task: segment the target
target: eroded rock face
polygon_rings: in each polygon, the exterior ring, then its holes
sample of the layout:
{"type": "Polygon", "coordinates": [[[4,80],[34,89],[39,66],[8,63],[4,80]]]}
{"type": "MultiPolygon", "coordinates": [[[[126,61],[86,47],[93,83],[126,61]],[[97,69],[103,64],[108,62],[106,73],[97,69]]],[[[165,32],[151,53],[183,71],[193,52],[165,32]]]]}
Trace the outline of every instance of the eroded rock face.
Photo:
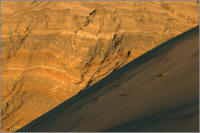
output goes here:
{"type": "Polygon", "coordinates": [[[48,111],[54,107],[78,93],[82,89],[87,88],[107,75],[120,67],[151,49],[187,30],[198,25],[198,9],[199,7],[197,2],[103,2],[51,2],[53,1],[45,2],[41,1],[13,2],[9,1],[7,2],[1,2],[2,9],[1,26],[1,76],[2,110],[1,114],[2,118],[2,131],[14,131],[48,111]]]}

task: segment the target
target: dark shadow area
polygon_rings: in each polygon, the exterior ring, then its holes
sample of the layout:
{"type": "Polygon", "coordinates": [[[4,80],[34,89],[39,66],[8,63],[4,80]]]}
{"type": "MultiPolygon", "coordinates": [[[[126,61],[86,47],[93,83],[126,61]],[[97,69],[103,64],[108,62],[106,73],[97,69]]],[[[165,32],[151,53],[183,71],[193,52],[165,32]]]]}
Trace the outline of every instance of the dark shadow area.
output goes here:
{"type": "MultiPolygon", "coordinates": [[[[101,132],[132,132],[130,131],[139,132],[146,131],[150,132],[154,132],[161,131],[159,132],[170,131],[176,131],[172,128],[168,129],[166,129],[165,124],[172,123],[172,124],[174,123],[178,120],[179,123],[182,124],[181,122],[185,120],[189,117],[189,118],[196,113],[199,109],[199,105],[198,100],[194,101],[191,101],[191,103],[188,103],[183,105],[179,107],[174,108],[161,112],[156,113],[150,116],[148,116],[142,119],[136,120],[121,124],[101,132]],[[163,128],[158,128],[161,127],[163,128]]],[[[199,123],[197,121],[195,125],[194,125],[196,129],[193,131],[192,130],[194,129],[189,130],[191,133],[191,131],[193,132],[198,131],[198,127],[199,123]]],[[[180,126],[179,131],[178,129],[179,133],[181,131],[183,132],[187,130],[185,128],[180,126]]],[[[172,127],[174,125],[171,125],[171,126],[172,127]]],[[[198,116],[200,115],[198,114],[197,114],[198,116]]]]}

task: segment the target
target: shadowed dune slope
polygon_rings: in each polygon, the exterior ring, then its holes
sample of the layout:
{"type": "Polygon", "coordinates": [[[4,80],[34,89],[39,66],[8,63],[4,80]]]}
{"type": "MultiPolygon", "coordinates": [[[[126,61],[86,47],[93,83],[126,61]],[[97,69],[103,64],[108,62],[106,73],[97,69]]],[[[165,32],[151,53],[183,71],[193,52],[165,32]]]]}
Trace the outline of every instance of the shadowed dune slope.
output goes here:
{"type": "Polygon", "coordinates": [[[19,130],[17,131],[198,131],[199,113],[198,78],[198,61],[199,49],[198,45],[199,39],[199,28],[196,27],[170,40],[137,58],[123,67],[113,72],[89,88],[79,93],[75,96],[66,101],[47,113],[27,125],[19,130]]]}

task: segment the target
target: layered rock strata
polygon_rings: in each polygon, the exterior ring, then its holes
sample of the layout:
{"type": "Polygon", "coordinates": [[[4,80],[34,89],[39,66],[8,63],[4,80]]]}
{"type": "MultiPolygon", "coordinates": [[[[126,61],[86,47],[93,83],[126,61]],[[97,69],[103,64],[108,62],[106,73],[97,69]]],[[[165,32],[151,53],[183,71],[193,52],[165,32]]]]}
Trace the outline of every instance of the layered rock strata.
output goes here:
{"type": "Polygon", "coordinates": [[[2,110],[1,114],[2,120],[2,131],[14,131],[25,125],[64,101],[77,94],[80,90],[85,89],[115,70],[151,49],[187,30],[198,25],[198,18],[199,4],[195,2],[137,2],[82,2],[25,1],[5,1],[1,3],[1,70],[1,104],[2,110]]]}

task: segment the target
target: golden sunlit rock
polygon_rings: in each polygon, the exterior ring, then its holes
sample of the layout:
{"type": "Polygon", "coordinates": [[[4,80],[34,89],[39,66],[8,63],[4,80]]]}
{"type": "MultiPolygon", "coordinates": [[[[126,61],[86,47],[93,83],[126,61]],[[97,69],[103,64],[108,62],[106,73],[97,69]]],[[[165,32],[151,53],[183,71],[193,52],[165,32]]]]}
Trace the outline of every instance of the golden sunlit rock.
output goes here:
{"type": "MultiPolygon", "coordinates": [[[[199,3],[189,1],[171,2],[161,2],[157,1],[147,2],[132,1],[120,2],[99,2],[85,1],[83,2],[67,1],[1,1],[1,101],[2,113],[1,111],[2,125],[2,131],[15,131],[27,124],[61,103],[66,100],[77,94],[80,90],[85,89],[103,78],[114,70],[118,69],[132,60],[164,42],[198,25],[199,9],[199,3]]],[[[123,95],[128,96],[128,93],[123,95]]]]}

